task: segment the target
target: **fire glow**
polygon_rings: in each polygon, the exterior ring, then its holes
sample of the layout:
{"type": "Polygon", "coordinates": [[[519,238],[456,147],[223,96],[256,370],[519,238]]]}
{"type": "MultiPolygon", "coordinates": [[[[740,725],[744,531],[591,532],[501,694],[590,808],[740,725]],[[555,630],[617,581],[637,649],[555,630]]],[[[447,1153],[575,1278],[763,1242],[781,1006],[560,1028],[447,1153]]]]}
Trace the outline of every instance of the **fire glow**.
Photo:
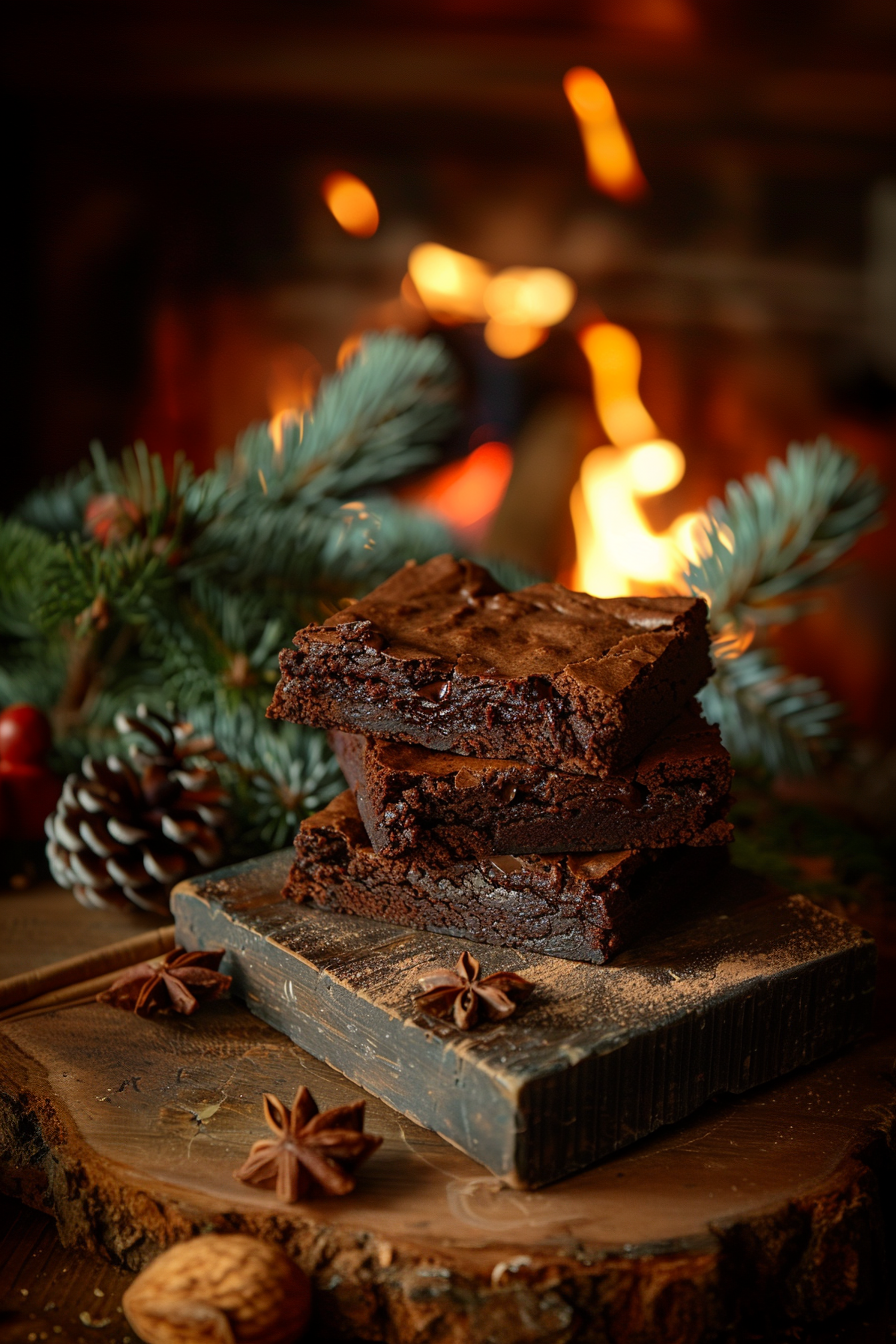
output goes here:
{"type": "Polygon", "coordinates": [[[628,133],[618,114],[612,95],[605,81],[592,68],[574,67],[564,76],[563,85],[565,94],[577,118],[585,152],[589,179],[597,189],[621,201],[635,200],[646,192],[647,184],[628,133]]]}
{"type": "Polygon", "coordinates": [[[419,244],[411,251],[408,261],[408,272],[417,292],[430,314],[438,320],[457,323],[486,321],[488,316],[483,298],[491,277],[490,269],[484,263],[473,257],[433,242],[419,244]]]}
{"type": "Polygon", "coordinates": [[[376,232],[379,225],[379,211],[375,197],[367,185],[355,175],[342,171],[332,173],[326,177],[321,185],[321,193],[325,202],[338,223],[348,233],[359,238],[369,238],[376,232]]]}
{"type": "Polygon", "coordinates": [[[511,450],[506,443],[495,440],[481,444],[460,461],[448,463],[432,472],[420,482],[402,491],[403,497],[435,513],[469,541],[474,530],[478,538],[501,503],[510,480],[513,462],[511,450]]]}
{"type": "Polygon", "coordinates": [[[561,271],[545,267],[509,267],[495,274],[487,264],[476,258],[429,241],[415,247],[409,256],[408,273],[415,291],[431,316],[445,323],[483,322],[485,342],[493,352],[504,358],[519,358],[544,342],[550,327],[558,324],[569,314],[576,299],[576,288],[572,280],[561,271]]]}
{"type": "Polygon", "coordinates": [[[681,480],[685,469],[684,455],[677,445],[658,437],[658,429],[640,399],[638,384],[642,354],[633,334],[611,323],[597,323],[580,332],[579,341],[591,368],[597,412],[613,446],[597,447],[585,458],[570,504],[576,539],[577,559],[572,587],[601,597],[627,594],[650,588],[679,589],[683,560],[697,556],[704,533],[703,514],[682,513],[662,535],[650,529],[639,500],[668,492],[681,480]]]}

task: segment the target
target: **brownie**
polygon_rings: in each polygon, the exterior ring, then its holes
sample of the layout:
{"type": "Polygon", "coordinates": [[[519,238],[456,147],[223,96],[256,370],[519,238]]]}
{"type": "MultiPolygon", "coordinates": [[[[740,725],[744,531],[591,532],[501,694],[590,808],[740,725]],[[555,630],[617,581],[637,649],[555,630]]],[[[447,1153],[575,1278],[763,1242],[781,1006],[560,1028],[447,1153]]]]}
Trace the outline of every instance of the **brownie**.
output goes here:
{"type": "Polygon", "coordinates": [[[700,884],[710,863],[726,853],[723,847],[631,851],[565,856],[503,855],[444,864],[423,852],[395,858],[376,853],[369,843],[351,791],[345,791],[325,809],[304,821],[295,841],[296,855],[283,894],[288,899],[311,902],[330,910],[579,961],[602,963],[629,944],[659,913],[700,884]]]}
{"type": "Polygon", "coordinates": [[[420,565],[411,562],[365,598],[296,634],[293,648],[280,654],[281,677],[268,716],[322,727],[387,736],[462,755],[510,758],[587,774],[608,775],[635,757],[684,707],[711,674],[705,601],[693,596],[594,598],[547,582],[509,594],[478,564],[444,555],[420,565]]]}
{"type": "Polygon", "coordinates": [[[604,851],[729,842],[732,828],[725,820],[733,771],[717,727],[707,723],[693,703],[634,763],[603,779],[517,761],[461,756],[401,742],[336,731],[329,736],[375,851],[394,857],[421,848],[449,859],[514,854],[604,851]]]}

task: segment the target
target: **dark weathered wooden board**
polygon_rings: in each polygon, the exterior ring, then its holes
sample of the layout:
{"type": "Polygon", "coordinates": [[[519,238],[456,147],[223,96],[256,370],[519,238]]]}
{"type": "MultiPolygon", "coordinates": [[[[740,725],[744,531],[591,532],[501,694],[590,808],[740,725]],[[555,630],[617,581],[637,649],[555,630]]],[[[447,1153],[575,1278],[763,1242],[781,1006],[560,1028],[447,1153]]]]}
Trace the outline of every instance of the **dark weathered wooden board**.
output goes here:
{"type": "Polygon", "coordinates": [[[172,899],[180,944],[225,948],[235,993],[260,1017],[414,1121],[440,1134],[510,1184],[531,1188],[559,1179],[690,1113],[719,1092],[740,1093],[844,1046],[868,1025],[874,981],[874,943],[863,931],[799,897],[771,897],[756,880],[733,869],[719,881],[710,901],[677,915],[606,967],[488,947],[285,902],[278,896],[290,858],[286,851],[181,884],[172,899]],[[465,946],[481,960],[484,972],[518,970],[537,985],[534,996],[510,1020],[465,1033],[422,1014],[414,1005],[421,973],[453,963],[465,946]]]}

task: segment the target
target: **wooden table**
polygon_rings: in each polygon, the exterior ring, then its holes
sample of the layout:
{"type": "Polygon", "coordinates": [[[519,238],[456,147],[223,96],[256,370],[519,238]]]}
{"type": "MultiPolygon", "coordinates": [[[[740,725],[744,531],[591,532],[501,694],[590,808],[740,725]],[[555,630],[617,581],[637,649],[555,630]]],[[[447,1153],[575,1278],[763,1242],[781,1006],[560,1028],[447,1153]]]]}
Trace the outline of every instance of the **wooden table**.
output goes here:
{"type": "MultiPolygon", "coordinates": [[[[739,1100],[712,1103],[694,1118],[639,1145],[575,1181],[589,1195],[579,1212],[578,1244],[599,1240],[600,1213],[621,1181],[631,1193],[631,1221],[643,1243],[645,1220],[655,1219],[659,1240],[688,1214],[687,1201],[717,1200],[716,1226],[729,1242],[728,1265],[756,1258],[747,1240],[766,1233],[771,1264],[776,1237],[789,1236],[793,1263],[789,1312],[799,1312],[800,1273],[814,1295],[824,1291],[825,1275],[800,1235],[820,1234],[831,1255],[854,1254],[858,1277],[872,1287],[874,1247],[865,1245],[880,1206],[878,1181],[866,1162],[883,1160],[883,1143],[873,1143],[875,1131],[894,1129],[893,1091],[888,1075],[895,1047],[893,1002],[882,999],[878,1035],[859,1049],[739,1100]],[[743,1180],[756,1184],[754,1204],[766,1211],[765,1221],[727,1216],[742,1197],[729,1180],[738,1145],[755,1144],[756,1124],[769,1126],[769,1158],[742,1164],[743,1180]],[[794,1183],[795,1166],[805,1170],[794,1183]]],[[[586,1295],[571,1312],[563,1284],[596,1282],[569,1237],[550,1256],[526,1222],[544,1218],[547,1205],[521,1207],[519,1200],[548,1199],[559,1226],[568,1224],[573,1181],[534,1194],[494,1193],[477,1236],[440,1252],[439,1228],[417,1231],[390,1212],[389,1186],[407,1184],[409,1169],[396,1156],[410,1149],[418,1171],[429,1170],[429,1201],[440,1183],[453,1180],[461,1216],[469,1160],[415,1126],[401,1125],[383,1104],[370,1102],[370,1129],[387,1134],[385,1163],[369,1169],[360,1198],[326,1207],[326,1221],[352,1238],[351,1226],[366,1217],[381,1249],[388,1230],[397,1269],[405,1264],[434,1301],[451,1279],[456,1292],[471,1291],[477,1276],[510,1293],[519,1285],[555,1313],[553,1339],[561,1344],[594,1313],[586,1295]]],[[[98,1256],[64,1248],[47,1216],[7,1201],[0,1205],[0,1340],[100,1340],[122,1344],[130,1333],[118,1310],[121,1293],[133,1275],[98,1256]]],[[[133,934],[153,925],[151,918],[128,912],[86,912],[68,894],[49,887],[0,897],[0,977],[133,934]]],[[[888,1340],[895,1325],[879,1292],[872,1314],[854,1307],[844,1319],[795,1336],[818,1341],[888,1340]]],[[[234,1005],[220,1005],[216,1020],[225,1037],[243,1029],[276,1076],[294,1046],[234,1005]]],[[[692,1257],[687,1282],[693,1284],[694,1257],[711,1253],[709,1242],[669,1254],[668,1241],[650,1270],[655,1288],[660,1269],[672,1284],[682,1258],[692,1257]]],[[[266,1197],[242,1203],[247,1221],[269,1232],[274,1219],[289,1242],[281,1210],[266,1197]]],[[[618,1301],[635,1294],[644,1261],[614,1257],[618,1301]]],[[[349,1085],[318,1063],[318,1085],[338,1092],[349,1085]]],[[[216,1201],[193,1189],[193,1206],[212,1215],[216,1201]]],[[[667,1313],[684,1310],[682,1339],[687,1338],[687,1307],[671,1292],[667,1313]]],[[[417,1334],[418,1339],[461,1340],[455,1317],[451,1333],[417,1334]]],[[[747,1337],[793,1339],[793,1326],[747,1337]]],[[[368,1338],[372,1317],[356,1302],[357,1319],[368,1338]]],[[[108,1019],[110,1037],[126,1029],[124,1016],[108,1019]]],[[[807,1314],[839,1303],[805,1302],[807,1314]]],[[[527,1339],[548,1338],[537,1321],[527,1339]]],[[[333,1339],[332,1328],[324,1322],[316,1338],[333,1339]]],[[[110,1010],[87,1008],[69,1012],[95,1014],[110,1010]]],[[[458,1231],[444,1225],[444,1241],[458,1231]]],[[[146,1053],[141,1066],[157,1067],[146,1053]]],[[[580,1330],[578,1338],[603,1338],[580,1330]]],[[[257,1103],[249,1094],[245,1113],[257,1103]]]]}

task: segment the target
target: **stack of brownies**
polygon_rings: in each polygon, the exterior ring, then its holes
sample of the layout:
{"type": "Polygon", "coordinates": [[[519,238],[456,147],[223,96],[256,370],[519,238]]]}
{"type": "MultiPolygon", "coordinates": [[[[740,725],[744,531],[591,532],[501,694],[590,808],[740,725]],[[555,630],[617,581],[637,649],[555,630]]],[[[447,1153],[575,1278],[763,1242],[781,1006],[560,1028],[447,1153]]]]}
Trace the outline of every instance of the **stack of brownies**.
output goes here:
{"type": "Polygon", "coordinates": [[[299,633],[281,657],[281,675],[269,716],[326,728],[350,788],[301,826],[285,895],[337,911],[576,960],[603,963],[703,878],[709,864],[724,853],[731,829],[725,818],[733,769],[716,728],[703,720],[695,695],[711,673],[705,602],[693,597],[595,599],[550,582],[508,593],[480,565],[443,555],[420,566],[411,562],[362,600],[299,633]]]}

